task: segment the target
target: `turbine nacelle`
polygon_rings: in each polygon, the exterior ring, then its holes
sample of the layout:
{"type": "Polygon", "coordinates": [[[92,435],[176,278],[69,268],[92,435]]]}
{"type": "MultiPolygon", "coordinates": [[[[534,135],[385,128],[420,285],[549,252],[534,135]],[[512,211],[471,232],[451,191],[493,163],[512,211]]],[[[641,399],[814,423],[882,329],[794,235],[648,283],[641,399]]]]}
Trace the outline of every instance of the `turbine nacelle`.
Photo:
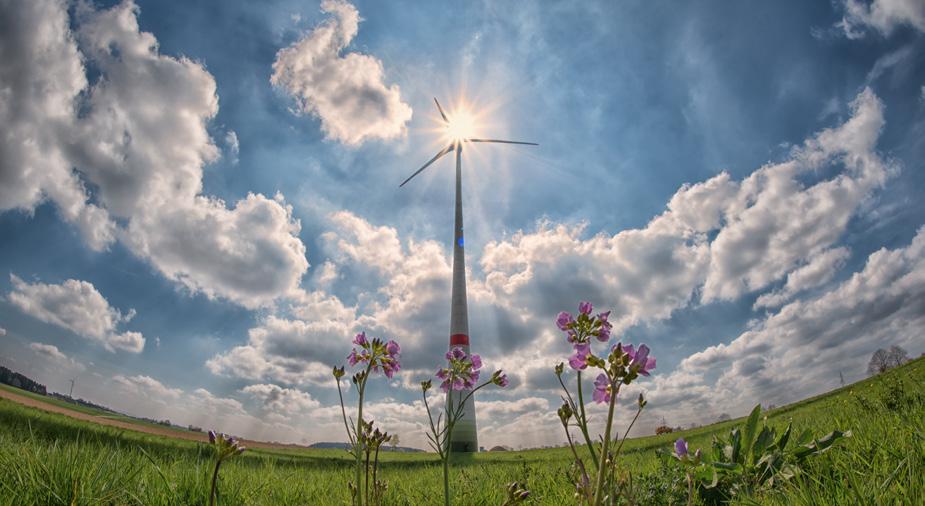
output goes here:
{"type": "Polygon", "coordinates": [[[473,116],[467,111],[461,110],[449,115],[444,110],[435,97],[434,100],[435,104],[443,121],[447,128],[448,146],[439,151],[435,156],[398,186],[402,187],[441,157],[455,150],[461,150],[463,144],[467,142],[478,143],[495,143],[529,145],[537,146],[537,143],[491,139],[473,138],[475,125],[473,116]]]}

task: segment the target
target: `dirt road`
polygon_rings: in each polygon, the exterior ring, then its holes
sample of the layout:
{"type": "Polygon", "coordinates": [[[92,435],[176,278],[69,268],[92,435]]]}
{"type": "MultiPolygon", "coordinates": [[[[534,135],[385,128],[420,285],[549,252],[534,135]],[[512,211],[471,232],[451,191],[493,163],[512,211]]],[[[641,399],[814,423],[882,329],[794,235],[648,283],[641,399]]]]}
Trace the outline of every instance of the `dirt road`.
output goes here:
{"type": "MultiPolygon", "coordinates": [[[[102,425],[171,438],[205,442],[209,440],[206,433],[191,432],[134,423],[97,416],[84,413],[22,395],[16,394],[0,388],[0,398],[45,411],[64,415],[69,417],[102,425]]],[[[306,448],[301,446],[248,440],[241,440],[245,446],[255,448],[286,449],[293,449],[306,448]]]]}

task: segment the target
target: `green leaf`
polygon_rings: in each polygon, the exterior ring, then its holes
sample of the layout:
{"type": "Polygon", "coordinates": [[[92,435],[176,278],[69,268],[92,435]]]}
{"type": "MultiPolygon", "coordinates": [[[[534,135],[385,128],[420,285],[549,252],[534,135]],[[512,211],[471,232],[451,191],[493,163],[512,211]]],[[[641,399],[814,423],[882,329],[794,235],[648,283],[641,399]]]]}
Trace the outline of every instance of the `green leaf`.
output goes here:
{"type": "Polygon", "coordinates": [[[797,438],[795,443],[798,447],[809,443],[812,438],[812,434],[809,429],[805,429],[797,438]]]}
{"type": "Polygon", "coordinates": [[[784,451],[790,436],[792,427],[792,422],[787,424],[788,425],[785,431],[775,445],[780,451],[784,451]]]}
{"type": "Polygon", "coordinates": [[[741,434],[738,428],[736,428],[731,431],[731,446],[727,446],[727,456],[728,460],[732,463],[740,463],[741,434]]]}
{"type": "Polygon", "coordinates": [[[769,428],[768,426],[764,426],[753,444],[752,459],[752,464],[760,459],[764,453],[773,442],[775,434],[773,429],[769,428]]]}
{"type": "Polygon", "coordinates": [[[715,462],[711,465],[718,470],[725,472],[730,472],[734,474],[741,474],[743,470],[743,465],[736,463],[715,462]]]}
{"type": "Polygon", "coordinates": [[[746,456],[751,452],[752,446],[756,432],[758,423],[761,413],[761,404],[755,406],[751,412],[745,425],[743,437],[741,443],[741,447],[746,456]]]}
{"type": "Polygon", "coordinates": [[[811,443],[798,448],[794,451],[794,455],[799,461],[810,455],[818,455],[828,450],[842,437],[851,437],[851,431],[842,432],[836,430],[820,439],[815,440],[811,443]]]}

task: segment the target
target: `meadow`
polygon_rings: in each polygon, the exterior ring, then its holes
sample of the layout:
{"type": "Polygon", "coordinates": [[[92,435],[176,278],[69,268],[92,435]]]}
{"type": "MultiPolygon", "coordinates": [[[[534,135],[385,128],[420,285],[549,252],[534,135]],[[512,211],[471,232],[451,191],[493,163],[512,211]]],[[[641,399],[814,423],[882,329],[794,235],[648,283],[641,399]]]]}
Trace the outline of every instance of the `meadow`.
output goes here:
{"type": "MultiPolygon", "coordinates": [[[[0,400],[0,505],[93,504],[142,504],[146,505],[207,504],[213,449],[206,444],[154,436],[92,424],[0,400]]],[[[766,412],[770,424],[782,427],[792,420],[795,432],[809,427],[817,437],[834,429],[851,430],[854,435],[808,463],[805,472],[779,487],[735,500],[734,504],[925,504],[925,359],[920,358],[896,369],[828,393],[766,412]]],[[[295,450],[251,449],[222,466],[219,504],[290,505],[301,504],[350,504],[346,482],[352,478],[352,461],[343,450],[295,450]]],[[[452,478],[455,505],[502,504],[507,483],[520,480],[531,492],[530,504],[571,504],[574,494],[567,475],[571,463],[568,448],[479,454],[454,461],[452,478]]],[[[737,419],[676,433],[627,440],[622,463],[632,480],[633,497],[640,504],[686,504],[686,488],[681,468],[656,456],[656,448],[669,448],[676,438],[683,435],[692,448],[709,447],[713,434],[727,435],[730,429],[744,422],[737,419]]],[[[384,453],[381,475],[389,484],[384,504],[405,505],[437,504],[442,501],[441,465],[434,454],[384,453]]]]}

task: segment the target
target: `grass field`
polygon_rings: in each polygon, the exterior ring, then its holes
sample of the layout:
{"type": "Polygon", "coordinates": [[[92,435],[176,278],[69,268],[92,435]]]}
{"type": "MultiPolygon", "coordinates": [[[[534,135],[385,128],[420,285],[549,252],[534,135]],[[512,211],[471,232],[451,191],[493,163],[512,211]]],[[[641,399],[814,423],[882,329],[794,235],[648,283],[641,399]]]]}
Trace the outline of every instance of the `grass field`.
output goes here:
{"type": "MultiPolygon", "coordinates": [[[[211,467],[210,448],[203,444],[104,427],[0,400],[0,505],[91,504],[206,504],[211,467]]],[[[769,422],[782,426],[792,419],[795,429],[810,428],[817,436],[836,428],[853,431],[854,436],[811,462],[806,473],[785,486],[738,502],[748,504],[925,504],[925,360],[919,359],[900,368],[850,386],[768,412],[769,422]]],[[[349,504],[346,484],[352,474],[351,462],[342,450],[282,450],[254,449],[222,465],[220,504],[349,504]]],[[[525,481],[536,504],[571,504],[573,492],[566,475],[570,462],[567,449],[480,454],[456,463],[452,477],[456,505],[501,504],[506,482],[525,481]]],[[[676,504],[685,499],[681,471],[661,463],[653,450],[670,445],[679,434],[629,439],[623,463],[633,477],[638,499],[644,504],[676,504]]],[[[442,499],[439,461],[431,454],[386,453],[381,474],[389,482],[386,504],[438,504],[442,499]]],[[[695,447],[708,447],[713,434],[725,434],[742,420],[733,420],[679,433],[695,447]]]]}

